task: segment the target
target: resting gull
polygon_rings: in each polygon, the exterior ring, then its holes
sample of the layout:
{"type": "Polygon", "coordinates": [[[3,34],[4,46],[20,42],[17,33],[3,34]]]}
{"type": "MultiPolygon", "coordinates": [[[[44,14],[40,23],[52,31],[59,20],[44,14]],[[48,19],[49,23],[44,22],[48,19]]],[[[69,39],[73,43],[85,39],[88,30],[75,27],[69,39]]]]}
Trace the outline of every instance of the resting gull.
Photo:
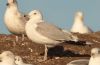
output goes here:
{"type": "Polygon", "coordinates": [[[72,40],[73,42],[73,36],[68,34],[64,32],[63,31],[62,29],[52,24],[50,24],[44,21],[43,18],[43,17],[40,11],[36,10],[34,10],[30,12],[29,15],[29,21],[27,22],[25,27],[26,33],[29,39],[36,43],[43,44],[45,45],[45,52],[43,61],[47,60],[47,56],[48,48],[53,47],[57,45],[66,41],[68,41],[72,40]]]}
{"type": "Polygon", "coordinates": [[[1,53],[0,56],[0,61],[1,59],[0,65],[16,65],[15,62],[15,58],[14,54],[10,51],[5,51],[1,53]]]}
{"type": "Polygon", "coordinates": [[[67,65],[100,65],[100,48],[93,48],[91,51],[91,55],[90,59],[80,59],[69,62],[67,65]]]}

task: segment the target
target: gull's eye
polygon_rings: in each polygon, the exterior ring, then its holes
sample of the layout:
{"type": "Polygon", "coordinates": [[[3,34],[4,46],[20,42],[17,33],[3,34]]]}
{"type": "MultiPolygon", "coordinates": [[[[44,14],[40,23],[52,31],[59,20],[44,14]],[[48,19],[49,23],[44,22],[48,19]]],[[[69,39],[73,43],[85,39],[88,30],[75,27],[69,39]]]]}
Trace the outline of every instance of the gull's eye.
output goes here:
{"type": "Polygon", "coordinates": [[[0,60],[1,63],[3,61],[1,60],[0,60]]]}
{"type": "Polygon", "coordinates": [[[27,15],[24,15],[24,17],[27,17],[27,15]]]}
{"type": "Polygon", "coordinates": [[[17,60],[20,61],[20,59],[17,60]]]}
{"type": "Polygon", "coordinates": [[[97,52],[100,53],[100,50],[97,52]]]}
{"type": "Polygon", "coordinates": [[[9,6],[9,3],[6,3],[6,6],[9,6]]]}
{"type": "Polygon", "coordinates": [[[17,0],[13,0],[13,3],[17,2],[15,1],[17,0]]]}
{"type": "Polygon", "coordinates": [[[20,61],[20,59],[16,58],[15,59],[15,60],[20,61]]]}
{"type": "Polygon", "coordinates": [[[35,16],[37,13],[34,13],[35,16]]]}

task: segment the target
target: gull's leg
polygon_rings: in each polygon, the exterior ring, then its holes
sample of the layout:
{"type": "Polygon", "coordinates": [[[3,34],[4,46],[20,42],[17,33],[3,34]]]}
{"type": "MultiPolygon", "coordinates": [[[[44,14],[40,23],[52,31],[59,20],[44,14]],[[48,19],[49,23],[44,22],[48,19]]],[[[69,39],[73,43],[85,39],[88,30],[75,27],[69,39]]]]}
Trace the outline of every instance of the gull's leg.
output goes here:
{"type": "Polygon", "coordinates": [[[23,35],[22,33],[22,41],[24,41],[25,37],[24,33],[23,35]]]}
{"type": "Polygon", "coordinates": [[[48,50],[46,43],[45,45],[45,49],[44,58],[42,59],[38,59],[38,62],[42,62],[47,60],[47,56],[48,50]]]}
{"type": "Polygon", "coordinates": [[[16,42],[18,42],[18,36],[16,36],[16,42]]]}
{"type": "Polygon", "coordinates": [[[44,60],[43,58],[44,61],[47,60],[47,56],[48,50],[46,43],[45,45],[45,49],[44,60]]]}

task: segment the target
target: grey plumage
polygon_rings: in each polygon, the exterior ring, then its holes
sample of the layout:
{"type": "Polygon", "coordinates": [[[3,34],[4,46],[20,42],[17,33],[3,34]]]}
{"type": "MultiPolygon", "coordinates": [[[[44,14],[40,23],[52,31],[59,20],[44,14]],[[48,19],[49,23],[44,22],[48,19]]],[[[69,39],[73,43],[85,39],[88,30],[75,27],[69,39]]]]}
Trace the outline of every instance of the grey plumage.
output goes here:
{"type": "Polygon", "coordinates": [[[69,35],[67,34],[64,32],[63,32],[61,28],[59,28],[56,26],[52,24],[50,24],[46,22],[41,22],[37,24],[38,26],[36,29],[39,33],[48,38],[58,41],[66,41],[64,40],[68,41],[71,40],[71,36],[67,36],[69,35]]]}
{"type": "Polygon", "coordinates": [[[79,60],[74,60],[70,62],[67,64],[65,65],[88,65],[89,61],[89,59],[77,59],[79,60]]]}
{"type": "Polygon", "coordinates": [[[37,10],[33,10],[33,11],[29,13],[30,20],[27,22],[25,27],[26,33],[29,39],[30,39],[34,42],[36,43],[43,44],[45,45],[45,49],[44,60],[43,58],[44,61],[48,59],[47,58],[48,47],[53,47],[61,43],[66,41],[73,40],[73,36],[75,38],[70,32],[70,34],[66,32],[65,32],[60,28],[52,24],[50,24],[44,21],[41,13],[39,13],[41,12],[37,10]]]}

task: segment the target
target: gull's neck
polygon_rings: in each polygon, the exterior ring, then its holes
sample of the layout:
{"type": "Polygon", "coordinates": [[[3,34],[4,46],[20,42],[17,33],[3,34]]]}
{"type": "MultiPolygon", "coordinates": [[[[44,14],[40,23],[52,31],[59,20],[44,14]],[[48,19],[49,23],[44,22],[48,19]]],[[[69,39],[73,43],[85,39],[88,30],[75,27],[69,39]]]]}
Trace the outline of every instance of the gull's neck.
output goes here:
{"type": "Polygon", "coordinates": [[[75,18],[74,23],[75,24],[79,24],[84,25],[83,20],[78,18],[75,18]]]}
{"type": "Polygon", "coordinates": [[[32,18],[28,21],[34,23],[38,23],[43,22],[43,19],[42,18],[38,19],[32,18]]]}

